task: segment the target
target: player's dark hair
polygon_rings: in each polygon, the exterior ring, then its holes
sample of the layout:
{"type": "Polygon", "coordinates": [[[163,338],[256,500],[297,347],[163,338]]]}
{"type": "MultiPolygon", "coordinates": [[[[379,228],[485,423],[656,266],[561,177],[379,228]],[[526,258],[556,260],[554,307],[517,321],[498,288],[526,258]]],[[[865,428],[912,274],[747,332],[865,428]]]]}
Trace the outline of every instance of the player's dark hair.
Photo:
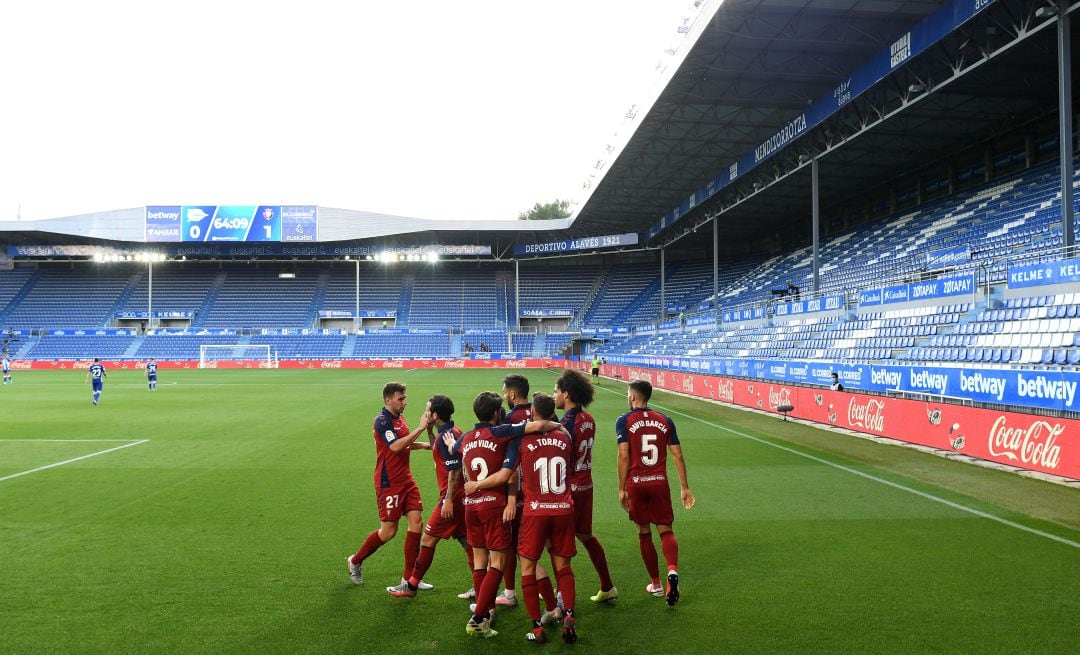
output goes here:
{"type": "Polygon", "coordinates": [[[566,369],[554,384],[556,388],[566,393],[571,401],[576,404],[586,407],[593,402],[595,393],[593,386],[586,376],[579,371],[572,369],[566,369]]]}
{"type": "Polygon", "coordinates": [[[398,393],[406,393],[406,385],[398,382],[388,382],[383,388],[383,396],[384,402],[398,393]]]}
{"type": "Polygon", "coordinates": [[[503,380],[503,386],[507,389],[512,390],[518,397],[523,399],[528,397],[530,388],[529,380],[525,376],[518,374],[513,374],[506,376],[503,380]]]}
{"type": "Polygon", "coordinates": [[[637,395],[646,402],[650,400],[653,389],[651,383],[645,380],[638,379],[633,381],[629,384],[629,388],[637,395]]]}
{"type": "Polygon", "coordinates": [[[502,408],[503,399],[500,395],[494,392],[487,391],[481,393],[476,396],[473,402],[473,408],[476,418],[480,421],[485,422],[489,422],[496,418],[497,414],[502,408]]]}
{"type": "Polygon", "coordinates": [[[93,362],[97,363],[101,360],[98,358],[94,358],[93,362]]]}
{"type": "Polygon", "coordinates": [[[555,402],[553,397],[543,392],[538,392],[533,395],[532,400],[533,413],[536,418],[547,420],[553,420],[555,413],[555,402]]]}
{"type": "Polygon", "coordinates": [[[433,395],[430,400],[431,413],[439,418],[442,422],[449,422],[455,410],[454,404],[450,398],[444,395],[433,395]]]}

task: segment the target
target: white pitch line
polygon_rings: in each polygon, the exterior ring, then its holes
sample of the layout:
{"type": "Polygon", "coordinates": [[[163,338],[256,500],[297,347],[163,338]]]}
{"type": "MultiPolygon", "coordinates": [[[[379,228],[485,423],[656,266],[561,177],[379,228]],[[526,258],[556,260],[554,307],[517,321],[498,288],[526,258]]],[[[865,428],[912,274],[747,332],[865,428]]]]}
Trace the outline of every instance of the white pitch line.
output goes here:
{"type": "Polygon", "coordinates": [[[148,439],[141,440],[74,458],[36,468],[2,477],[0,477],[0,482],[56,467],[86,459],[118,450],[146,443],[150,440],[148,439]]]}
{"type": "MultiPolygon", "coordinates": [[[[867,473],[780,445],[701,418],[659,405],[653,405],[661,410],[685,417],[755,442],[793,454],[860,477],[945,505],[949,507],[1072,547],[1080,549],[1080,542],[1075,541],[1043,531],[958,503],[867,473]]],[[[613,394],[622,395],[618,392],[604,387],[598,387],[613,394]]]]}
{"type": "Polygon", "coordinates": [[[9,442],[130,442],[135,441],[130,439],[44,439],[22,438],[0,438],[0,443],[9,442]]]}

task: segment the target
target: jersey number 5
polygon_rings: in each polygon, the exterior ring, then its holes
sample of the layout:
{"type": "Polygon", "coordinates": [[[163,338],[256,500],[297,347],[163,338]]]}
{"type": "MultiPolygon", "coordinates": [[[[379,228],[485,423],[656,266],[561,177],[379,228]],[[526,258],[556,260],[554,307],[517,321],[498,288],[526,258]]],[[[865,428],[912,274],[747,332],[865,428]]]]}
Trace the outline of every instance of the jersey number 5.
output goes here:
{"type": "Polygon", "coordinates": [[[657,435],[653,434],[641,434],[641,454],[640,458],[643,464],[647,466],[652,466],[658,463],[659,457],[659,453],[656,443],[657,435]]]}

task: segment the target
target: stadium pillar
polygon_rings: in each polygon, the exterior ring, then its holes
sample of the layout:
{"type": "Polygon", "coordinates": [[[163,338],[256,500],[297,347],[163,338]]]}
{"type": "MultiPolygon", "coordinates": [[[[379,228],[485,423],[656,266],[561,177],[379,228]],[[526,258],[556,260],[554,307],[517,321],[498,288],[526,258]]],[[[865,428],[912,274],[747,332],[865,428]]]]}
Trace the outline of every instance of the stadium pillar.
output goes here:
{"type": "Polygon", "coordinates": [[[815,293],[819,291],[820,282],[819,273],[820,208],[819,205],[819,167],[818,160],[815,156],[811,163],[812,191],[812,241],[813,245],[812,264],[812,291],[815,293]]]}
{"type": "Polygon", "coordinates": [[[1074,222],[1073,187],[1072,183],[1074,171],[1073,157],[1071,49],[1069,3],[1065,0],[1060,0],[1058,4],[1058,23],[1057,27],[1058,41],[1059,97],[1060,130],[1059,135],[1061,195],[1061,211],[1063,246],[1067,253],[1075,245],[1074,222]]]}
{"type": "Polygon", "coordinates": [[[717,317],[719,317],[718,279],[718,218],[714,217],[713,220],[713,287],[714,307],[717,317]]]}
{"type": "Polygon", "coordinates": [[[520,331],[520,280],[520,260],[515,259],[515,294],[514,299],[515,323],[516,331],[520,331]]]}
{"type": "Polygon", "coordinates": [[[357,256],[355,270],[355,303],[354,326],[354,334],[358,332],[361,321],[360,308],[360,261],[359,256],[357,256]]]}
{"type": "Polygon", "coordinates": [[[666,248],[660,248],[660,320],[663,321],[666,317],[666,298],[665,269],[665,258],[666,248]]]}
{"type": "Polygon", "coordinates": [[[147,306],[148,318],[147,325],[151,330],[154,327],[153,322],[152,296],[153,280],[153,262],[148,260],[148,289],[147,306]]]}

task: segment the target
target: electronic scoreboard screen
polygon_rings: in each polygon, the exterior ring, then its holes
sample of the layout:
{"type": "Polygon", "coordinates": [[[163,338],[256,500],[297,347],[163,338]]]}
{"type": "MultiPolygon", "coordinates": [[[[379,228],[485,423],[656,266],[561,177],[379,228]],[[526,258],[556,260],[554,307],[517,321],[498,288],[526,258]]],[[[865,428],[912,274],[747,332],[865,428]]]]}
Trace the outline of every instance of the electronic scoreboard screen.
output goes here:
{"type": "Polygon", "coordinates": [[[145,241],[150,242],[205,242],[209,243],[252,242],[313,242],[317,240],[317,206],[281,205],[185,205],[181,206],[147,206],[145,213],[145,241]]]}

